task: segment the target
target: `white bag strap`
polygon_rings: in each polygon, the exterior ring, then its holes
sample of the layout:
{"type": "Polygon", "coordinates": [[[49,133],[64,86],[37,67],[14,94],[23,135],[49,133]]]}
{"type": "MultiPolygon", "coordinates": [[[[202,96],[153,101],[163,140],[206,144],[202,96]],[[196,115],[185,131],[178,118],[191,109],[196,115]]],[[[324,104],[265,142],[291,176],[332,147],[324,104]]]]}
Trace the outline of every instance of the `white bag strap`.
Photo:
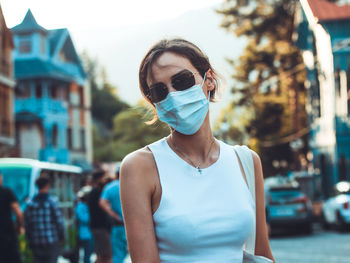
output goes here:
{"type": "MultiPolygon", "coordinates": [[[[246,146],[234,145],[234,149],[238,156],[242,165],[249,189],[254,201],[254,203],[256,202],[255,193],[255,180],[254,163],[252,153],[250,149],[246,146]]],[[[253,254],[255,254],[255,249],[256,227],[256,216],[255,216],[254,221],[254,225],[253,230],[251,234],[245,244],[245,250],[253,254]]],[[[256,209],[255,211],[255,215],[256,214],[256,209]]]]}

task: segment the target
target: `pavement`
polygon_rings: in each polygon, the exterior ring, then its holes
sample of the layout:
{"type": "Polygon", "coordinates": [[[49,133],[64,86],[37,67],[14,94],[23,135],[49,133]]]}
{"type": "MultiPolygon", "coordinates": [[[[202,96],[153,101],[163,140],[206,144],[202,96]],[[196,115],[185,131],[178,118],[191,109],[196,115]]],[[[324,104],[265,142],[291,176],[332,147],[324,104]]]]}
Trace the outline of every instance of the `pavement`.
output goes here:
{"type": "Polygon", "coordinates": [[[350,263],[350,231],[345,231],[339,232],[334,230],[324,231],[318,224],[314,224],[314,233],[310,235],[306,235],[295,233],[288,233],[280,234],[277,236],[270,237],[270,244],[272,252],[275,258],[276,262],[281,263],[296,263],[294,262],[303,263],[350,263]]]}
{"type": "MultiPolygon", "coordinates": [[[[295,233],[295,231],[282,231],[270,237],[270,243],[271,249],[277,263],[350,263],[350,231],[349,231],[323,230],[319,224],[314,224],[313,228],[314,230],[313,234],[309,235],[300,233],[295,233]]],[[[60,258],[59,263],[68,263],[65,259],[60,258]]],[[[124,263],[131,263],[130,257],[125,259],[124,263]]]]}

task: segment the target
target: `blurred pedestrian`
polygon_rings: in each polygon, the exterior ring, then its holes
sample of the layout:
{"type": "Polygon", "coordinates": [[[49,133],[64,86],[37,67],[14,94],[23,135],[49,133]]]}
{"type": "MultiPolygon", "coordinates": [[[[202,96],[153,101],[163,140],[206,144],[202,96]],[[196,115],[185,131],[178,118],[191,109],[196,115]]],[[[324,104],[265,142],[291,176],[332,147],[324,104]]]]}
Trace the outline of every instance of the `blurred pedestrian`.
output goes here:
{"type": "Polygon", "coordinates": [[[90,259],[93,252],[94,247],[92,234],[90,230],[90,219],[89,210],[87,204],[87,197],[90,192],[92,188],[91,186],[84,186],[77,194],[78,200],[77,204],[75,208],[75,213],[77,221],[78,227],[78,231],[79,247],[83,247],[84,256],[83,263],[90,263],[91,261],[90,259]]]}
{"type": "Polygon", "coordinates": [[[234,147],[215,138],[212,133],[209,116],[209,103],[215,100],[218,89],[218,75],[212,67],[207,56],[194,44],[183,39],[165,39],[154,44],[145,55],[139,67],[139,82],[142,95],[154,110],[153,123],[158,119],[170,127],[170,135],[128,155],[122,162],[120,184],[123,213],[131,259],[133,263],[146,262],[242,262],[244,255],[244,244],[250,245],[248,252],[269,258],[263,260],[270,262],[273,258],[269,244],[266,226],[263,178],[261,163],[258,155],[246,147],[234,147]],[[253,179],[255,186],[248,188],[253,179]],[[238,155],[243,154],[244,158],[240,159],[238,155]],[[250,173],[245,173],[247,167],[250,173]]]}
{"type": "Polygon", "coordinates": [[[17,263],[21,262],[20,257],[17,235],[16,234],[14,223],[12,219],[12,211],[16,215],[16,219],[19,225],[20,233],[23,233],[23,216],[18,202],[16,197],[11,189],[3,187],[3,177],[0,171],[0,263],[17,263]]]}
{"type": "Polygon", "coordinates": [[[38,188],[38,194],[28,201],[24,214],[24,220],[26,232],[26,236],[30,247],[33,253],[35,263],[56,263],[59,255],[62,243],[64,240],[64,224],[62,215],[59,207],[59,203],[56,197],[49,195],[50,185],[50,178],[45,175],[41,175],[36,181],[35,183],[38,188]]]}
{"type": "Polygon", "coordinates": [[[119,175],[120,167],[118,166],[115,180],[106,185],[101,195],[100,201],[100,205],[103,210],[114,220],[112,221],[111,238],[112,251],[113,259],[113,263],[123,263],[126,256],[128,252],[127,245],[126,235],[123,220],[121,204],[120,200],[119,181],[119,175]]]}
{"type": "Polygon", "coordinates": [[[100,208],[99,202],[102,191],[104,187],[109,180],[109,178],[103,170],[98,170],[93,173],[92,179],[92,183],[93,187],[87,198],[87,202],[89,210],[90,218],[90,227],[94,242],[94,246],[97,258],[96,263],[112,263],[112,251],[110,239],[111,221],[108,214],[100,208]]]}

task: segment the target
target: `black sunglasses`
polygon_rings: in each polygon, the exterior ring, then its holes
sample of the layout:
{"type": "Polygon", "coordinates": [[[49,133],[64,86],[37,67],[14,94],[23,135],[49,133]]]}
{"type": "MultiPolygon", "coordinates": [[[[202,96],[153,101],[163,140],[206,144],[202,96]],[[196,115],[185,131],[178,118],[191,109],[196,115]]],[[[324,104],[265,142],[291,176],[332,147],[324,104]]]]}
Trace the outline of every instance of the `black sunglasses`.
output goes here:
{"type": "MultiPolygon", "coordinates": [[[[176,74],[171,77],[171,83],[172,87],[178,91],[181,91],[186,90],[190,88],[195,85],[195,80],[194,73],[186,69],[185,69],[176,74]]],[[[153,103],[157,103],[165,99],[167,96],[169,92],[167,87],[164,83],[160,82],[155,84],[154,84],[149,87],[149,93],[147,96],[150,100],[153,103]]]]}

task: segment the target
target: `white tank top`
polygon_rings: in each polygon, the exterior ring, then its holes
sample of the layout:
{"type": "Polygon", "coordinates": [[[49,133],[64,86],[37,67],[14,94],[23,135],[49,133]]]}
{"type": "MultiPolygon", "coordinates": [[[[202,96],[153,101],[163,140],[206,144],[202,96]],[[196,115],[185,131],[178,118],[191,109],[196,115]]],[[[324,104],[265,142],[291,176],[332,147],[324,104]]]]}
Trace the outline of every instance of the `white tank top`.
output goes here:
{"type": "Polygon", "coordinates": [[[255,224],[255,203],[242,176],[237,157],[232,147],[218,140],[220,147],[220,154],[218,160],[208,168],[201,169],[202,173],[178,156],[169,146],[165,138],[164,138],[148,146],[153,154],[157,166],[162,189],[162,193],[159,207],[153,216],[158,247],[161,262],[182,263],[192,262],[205,263],[241,263],[243,258],[243,246],[250,234],[255,224]]]}

